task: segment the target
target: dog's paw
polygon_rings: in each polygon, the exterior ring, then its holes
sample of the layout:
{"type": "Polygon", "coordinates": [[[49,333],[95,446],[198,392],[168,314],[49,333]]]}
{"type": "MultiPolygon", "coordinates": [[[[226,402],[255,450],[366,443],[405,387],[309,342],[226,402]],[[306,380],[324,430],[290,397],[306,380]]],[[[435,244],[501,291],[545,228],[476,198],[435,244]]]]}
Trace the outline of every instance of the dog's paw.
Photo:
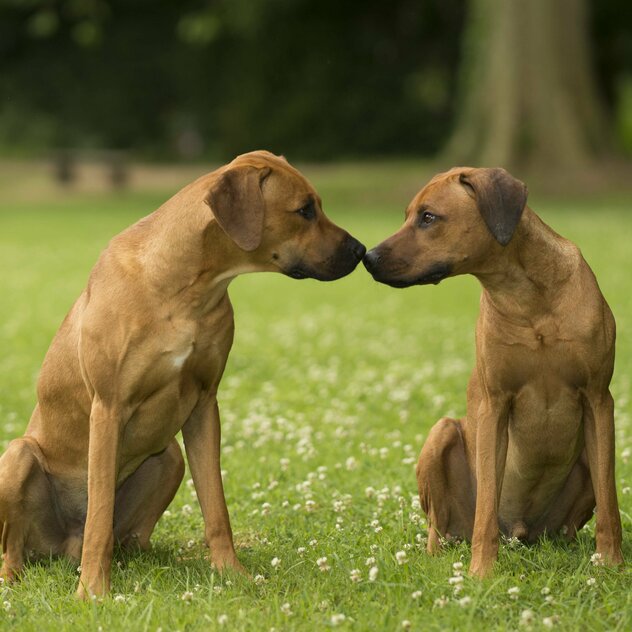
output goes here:
{"type": "Polygon", "coordinates": [[[612,547],[614,548],[596,552],[591,558],[591,562],[595,565],[602,565],[614,567],[619,566],[624,564],[624,561],[620,547],[612,547]]]}
{"type": "Polygon", "coordinates": [[[105,584],[102,578],[98,578],[97,580],[91,581],[81,576],[75,595],[78,600],[85,601],[91,601],[101,602],[104,596],[109,592],[109,588],[105,584]]]}
{"type": "Polygon", "coordinates": [[[472,560],[469,569],[469,575],[478,579],[485,579],[491,577],[493,574],[493,559],[491,562],[487,562],[472,560]]]}
{"type": "Polygon", "coordinates": [[[235,572],[249,577],[249,574],[245,567],[240,563],[236,556],[219,557],[211,559],[211,567],[221,573],[228,572],[235,572]]]}
{"type": "Polygon", "coordinates": [[[0,571],[0,585],[4,585],[13,583],[19,579],[19,569],[17,569],[3,565],[0,571]]]}

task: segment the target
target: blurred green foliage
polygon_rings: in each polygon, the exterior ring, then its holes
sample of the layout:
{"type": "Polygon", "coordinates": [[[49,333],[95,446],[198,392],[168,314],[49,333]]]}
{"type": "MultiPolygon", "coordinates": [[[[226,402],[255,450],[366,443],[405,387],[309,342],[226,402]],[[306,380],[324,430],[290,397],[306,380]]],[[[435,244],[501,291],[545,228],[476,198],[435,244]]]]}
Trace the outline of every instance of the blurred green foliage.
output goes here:
{"type": "MultiPolygon", "coordinates": [[[[123,148],[148,157],[225,158],[257,146],[307,159],[395,154],[431,154],[439,148],[450,129],[457,105],[455,95],[463,27],[467,9],[467,0],[371,0],[342,2],[333,0],[35,0],[0,0],[0,152],[33,151],[58,147],[94,147],[123,148]]],[[[631,7],[629,0],[594,1],[592,21],[597,65],[603,93],[623,135],[631,135],[629,116],[615,108],[620,101],[630,103],[624,83],[632,74],[631,7]]]]}

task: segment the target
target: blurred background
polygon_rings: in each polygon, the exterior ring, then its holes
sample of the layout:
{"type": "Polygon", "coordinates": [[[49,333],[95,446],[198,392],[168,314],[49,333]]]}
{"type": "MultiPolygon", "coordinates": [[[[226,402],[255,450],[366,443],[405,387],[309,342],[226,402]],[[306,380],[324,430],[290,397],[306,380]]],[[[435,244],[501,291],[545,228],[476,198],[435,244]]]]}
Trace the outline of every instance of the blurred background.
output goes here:
{"type": "Polygon", "coordinates": [[[0,154],[7,186],[15,184],[16,167],[35,159],[50,167],[59,184],[80,181],[79,165],[95,165],[112,188],[130,186],[151,173],[136,168],[140,164],[219,164],[248,149],[265,148],[299,162],[334,162],[376,159],[423,160],[430,171],[456,164],[502,165],[525,177],[538,177],[546,188],[629,186],[632,155],[632,3],[628,0],[340,0],[0,0],[0,154]]]}

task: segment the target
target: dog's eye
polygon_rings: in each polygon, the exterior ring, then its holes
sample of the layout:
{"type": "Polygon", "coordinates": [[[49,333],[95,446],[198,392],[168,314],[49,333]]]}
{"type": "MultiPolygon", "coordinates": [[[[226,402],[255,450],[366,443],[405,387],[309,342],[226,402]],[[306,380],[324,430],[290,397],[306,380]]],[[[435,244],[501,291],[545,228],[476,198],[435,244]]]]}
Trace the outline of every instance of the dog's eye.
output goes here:
{"type": "Polygon", "coordinates": [[[422,226],[431,224],[436,218],[436,216],[430,212],[426,211],[425,211],[420,214],[419,222],[422,226]]]}
{"type": "Polygon", "coordinates": [[[316,216],[315,210],[312,204],[309,204],[303,207],[302,207],[296,211],[300,216],[307,220],[313,220],[316,216]]]}

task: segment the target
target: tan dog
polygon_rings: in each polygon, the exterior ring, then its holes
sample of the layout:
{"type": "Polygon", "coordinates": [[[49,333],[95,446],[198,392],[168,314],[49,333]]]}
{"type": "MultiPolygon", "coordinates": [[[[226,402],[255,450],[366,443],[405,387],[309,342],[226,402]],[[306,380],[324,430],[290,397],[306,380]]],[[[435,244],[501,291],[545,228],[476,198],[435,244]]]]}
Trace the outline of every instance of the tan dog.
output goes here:
{"type": "Polygon", "coordinates": [[[25,550],[82,557],[78,596],[100,595],[109,590],[113,542],[147,547],[155,524],[176,493],[184,472],[183,456],[174,436],[182,429],[189,464],[204,518],[205,534],[215,566],[241,568],[235,554],[220,472],[220,425],[216,394],[233,338],[233,311],[226,291],[231,280],[243,272],[278,271],[295,278],[337,279],[351,272],[364,255],[365,247],[325,217],[319,196],[305,178],[284,159],[262,151],[239,156],[233,162],[193,182],[155,211],[114,238],[96,263],[86,287],[61,326],[45,358],[38,384],[38,401],[24,437],[12,441],[0,461],[0,521],[4,522],[2,577],[10,581],[22,568],[25,550]]]}
{"type": "Polygon", "coordinates": [[[527,188],[502,169],[456,168],[437,176],[410,202],[404,227],[365,256],[365,265],[376,280],[397,287],[440,282],[445,277],[468,273],[477,277],[483,287],[476,333],[476,365],[467,389],[467,417],[460,420],[443,418],[433,427],[420,454],[417,470],[420,499],[429,521],[428,551],[433,554],[440,546],[439,536],[472,539],[471,574],[482,577],[490,573],[497,555],[499,528],[504,534],[532,541],[542,534],[562,533],[571,538],[589,519],[597,506],[596,549],[607,563],[621,564],[621,526],[615,487],[613,402],[609,389],[614,363],[615,322],[593,275],[577,247],[554,232],[526,206],[527,188]]]}

